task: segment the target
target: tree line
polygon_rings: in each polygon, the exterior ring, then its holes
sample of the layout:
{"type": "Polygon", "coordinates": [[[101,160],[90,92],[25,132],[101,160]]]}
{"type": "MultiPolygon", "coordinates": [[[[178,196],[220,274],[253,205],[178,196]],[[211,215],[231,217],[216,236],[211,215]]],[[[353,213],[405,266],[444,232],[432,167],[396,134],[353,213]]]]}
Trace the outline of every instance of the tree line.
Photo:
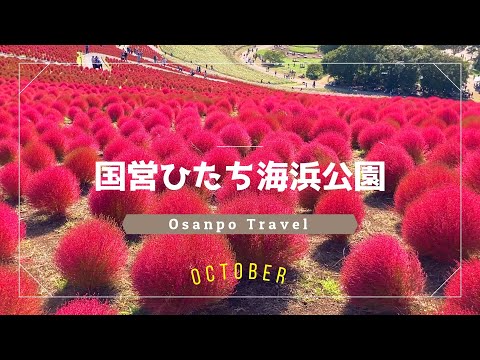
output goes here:
{"type": "Polygon", "coordinates": [[[337,84],[341,86],[360,87],[365,90],[380,90],[405,95],[416,94],[419,90],[423,95],[451,97],[459,95],[458,87],[466,82],[468,75],[469,64],[458,57],[444,53],[434,46],[412,47],[397,45],[386,46],[382,45],[330,45],[321,47],[329,47],[319,49],[325,54],[322,60],[323,72],[334,78],[337,84]]]}

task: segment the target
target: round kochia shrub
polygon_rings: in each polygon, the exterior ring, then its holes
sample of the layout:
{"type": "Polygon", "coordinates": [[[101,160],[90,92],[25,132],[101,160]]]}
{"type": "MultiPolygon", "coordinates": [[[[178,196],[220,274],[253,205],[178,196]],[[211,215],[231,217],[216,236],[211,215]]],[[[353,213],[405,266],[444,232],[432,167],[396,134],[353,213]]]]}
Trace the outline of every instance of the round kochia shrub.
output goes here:
{"type": "MultiPolygon", "coordinates": [[[[2,202],[0,202],[0,219],[1,217],[0,226],[0,260],[7,260],[13,257],[18,247],[19,237],[19,219],[17,214],[13,208],[2,202]]],[[[20,221],[20,239],[23,239],[25,237],[26,229],[25,223],[22,221],[20,221]]]]}
{"type": "Polygon", "coordinates": [[[16,158],[18,150],[18,143],[12,139],[1,139],[0,142],[0,166],[8,163],[12,161],[16,158]]]}
{"type": "Polygon", "coordinates": [[[72,171],[73,173],[81,183],[89,183],[95,180],[96,162],[100,160],[96,150],[92,148],[88,147],[81,147],[74,150],[67,155],[64,160],[64,166],[72,171]]]}
{"type": "Polygon", "coordinates": [[[400,131],[396,133],[392,139],[392,142],[399,145],[405,149],[412,158],[416,164],[424,163],[424,155],[426,148],[426,143],[420,132],[412,128],[408,128],[400,131]]]}
{"type": "Polygon", "coordinates": [[[192,150],[196,152],[201,155],[202,155],[219,145],[221,145],[221,142],[217,135],[209,131],[203,130],[193,133],[187,141],[188,144],[190,144],[192,150]]]}
{"type": "Polygon", "coordinates": [[[112,284],[115,280],[122,268],[126,263],[128,252],[127,246],[124,241],[123,232],[111,222],[100,219],[90,219],[69,230],[61,240],[55,254],[55,262],[62,274],[71,284],[82,288],[89,289],[96,288],[112,284]]]}
{"type": "Polygon", "coordinates": [[[27,166],[22,163],[12,162],[7,164],[0,169],[0,186],[2,190],[8,198],[17,200],[19,195],[20,190],[20,195],[23,195],[25,191],[27,183],[31,175],[31,171],[27,166]]]}
{"type": "MultiPolygon", "coordinates": [[[[417,250],[420,255],[429,256],[439,261],[445,262],[458,261],[460,257],[460,190],[458,185],[449,185],[426,192],[408,206],[402,224],[402,235],[405,241],[417,250]]],[[[467,188],[463,188],[462,209],[462,255],[466,259],[480,249],[480,196],[467,188]]]]}
{"type": "Polygon", "coordinates": [[[385,193],[393,193],[401,179],[415,166],[414,162],[405,149],[397,145],[386,145],[379,143],[372,148],[366,157],[366,161],[383,161],[385,165],[385,193]]]}
{"type": "Polygon", "coordinates": [[[363,130],[372,124],[369,120],[361,118],[361,119],[356,120],[355,122],[350,125],[351,133],[351,142],[354,147],[358,147],[359,146],[358,141],[358,137],[361,131],[363,130]]]}
{"type": "Polygon", "coordinates": [[[340,273],[341,284],[347,295],[352,297],[351,302],[358,305],[380,309],[396,310],[397,308],[404,309],[412,302],[412,296],[421,295],[425,284],[425,277],[418,259],[414,253],[402,247],[394,237],[387,235],[375,235],[355,245],[350,254],[346,257],[340,273]],[[364,297],[387,296],[394,296],[399,298],[359,298],[364,297]]]}
{"type": "Polygon", "coordinates": [[[422,136],[425,141],[426,145],[426,149],[430,151],[434,149],[437,145],[441,144],[446,141],[446,138],[442,131],[438,127],[434,126],[428,126],[422,130],[422,136]]]}
{"type": "Polygon", "coordinates": [[[211,213],[207,202],[201,196],[198,192],[186,186],[185,186],[180,189],[175,191],[167,190],[160,194],[156,202],[152,206],[152,214],[207,214],[211,213]]]}
{"type": "Polygon", "coordinates": [[[33,174],[28,182],[25,193],[28,200],[36,209],[45,211],[52,214],[56,214],[65,215],[67,208],[74,204],[80,198],[80,193],[79,184],[74,174],[68,169],[62,166],[52,166],[33,174]]]}
{"type": "Polygon", "coordinates": [[[55,164],[56,160],[55,154],[53,150],[48,146],[40,142],[31,142],[25,146],[22,150],[21,155],[21,161],[25,163],[33,172],[38,171],[55,164]]]}
{"type": "MultiPolygon", "coordinates": [[[[94,187],[91,188],[88,198],[89,206],[91,213],[96,216],[104,216],[114,220],[117,224],[121,224],[127,214],[138,214],[147,213],[152,203],[154,193],[148,190],[144,190],[130,191],[127,184],[125,191],[111,190],[96,191],[94,187]]],[[[129,183],[128,176],[125,184],[129,183]]]]}
{"type": "Polygon", "coordinates": [[[455,273],[446,285],[444,294],[447,298],[445,301],[444,308],[445,312],[454,313],[460,313],[465,312],[469,313],[480,314],[480,261],[478,258],[462,262],[462,275],[460,275],[460,270],[455,273]],[[458,311],[453,311],[454,308],[458,311]]]}
{"type": "Polygon", "coordinates": [[[358,135],[358,141],[359,145],[362,150],[369,151],[377,142],[390,139],[394,135],[396,131],[395,127],[393,125],[386,123],[376,123],[364,128],[358,135]]]}
{"type": "Polygon", "coordinates": [[[219,135],[221,139],[225,145],[234,146],[239,146],[238,150],[244,157],[250,148],[251,144],[251,140],[247,132],[244,127],[238,124],[230,124],[225,127],[221,130],[219,135]]]}
{"type": "Polygon", "coordinates": [[[324,116],[320,116],[318,120],[314,124],[310,133],[310,138],[314,138],[323,133],[330,132],[334,132],[342,136],[344,140],[349,141],[351,136],[351,131],[346,121],[340,118],[332,116],[326,115],[324,116]]]}
{"type": "MultiPolygon", "coordinates": [[[[321,173],[325,170],[330,163],[338,163],[339,160],[336,154],[331,148],[316,142],[311,142],[313,143],[305,144],[299,151],[295,160],[298,164],[318,161],[320,169],[320,173],[318,176],[324,183],[324,180],[321,173]]],[[[321,183],[319,192],[310,186],[298,192],[298,198],[300,206],[309,209],[313,209],[322,192],[322,185],[321,183]]]]}
{"type": "Polygon", "coordinates": [[[76,299],[71,301],[70,301],[61,307],[56,311],[55,315],[118,315],[118,311],[110,306],[108,303],[102,302],[97,299],[76,299]]]}
{"type": "Polygon", "coordinates": [[[141,296],[203,296],[204,298],[167,298],[163,299],[147,298],[141,298],[142,305],[149,311],[155,314],[175,314],[190,313],[220,299],[214,298],[206,298],[204,296],[226,297],[232,294],[237,283],[233,270],[227,272],[224,279],[220,264],[226,264],[231,270],[235,262],[235,257],[226,239],[219,235],[154,235],[147,237],[132,266],[132,274],[133,286],[141,296]],[[195,285],[192,278],[192,271],[195,267],[202,274],[200,284],[195,285]],[[209,273],[215,277],[213,282],[208,281],[205,274],[205,268],[210,265],[214,269],[209,273]]]}
{"type": "MultiPolygon", "coordinates": [[[[460,145],[459,141],[455,140],[450,140],[446,142],[438,145],[435,148],[428,157],[428,160],[431,162],[441,163],[445,164],[450,167],[457,167],[460,163],[460,145]]],[[[465,158],[466,153],[466,149],[462,144],[462,158],[465,158]]]]}
{"type": "Polygon", "coordinates": [[[415,200],[426,191],[449,184],[459,184],[459,174],[442,164],[428,164],[417,167],[408,173],[400,182],[394,194],[395,209],[401,214],[403,214],[410,203],[415,200]]]}
{"type": "MultiPolygon", "coordinates": [[[[465,184],[478,193],[480,193],[480,151],[477,151],[468,155],[465,160],[462,171],[463,171],[463,179],[465,184]]],[[[1,174],[0,176],[0,182],[1,180],[1,174]]]]}
{"type": "MultiPolygon", "coordinates": [[[[232,234],[228,236],[238,260],[244,263],[252,262],[257,263],[260,267],[266,264],[286,267],[304,256],[308,248],[308,241],[306,235],[300,234],[270,234],[266,235],[258,234],[232,234]]],[[[294,210],[288,207],[283,201],[273,194],[261,194],[249,192],[237,196],[219,206],[219,213],[226,214],[294,214],[294,210]]]]}
{"type": "Polygon", "coordinates": [[[117,121],[120,117],[124,115],[124,110],[120,103],[115,103],[110,105],[109,105],[107,109],[107,112],[109,116],[112,120],[113,122],[117,121]]]}
{"type": "Polygon", "coordinates": [[[0,265],[0,315],[37,315],[42,313],[42,305],[41,298],[35,297],[33,296],[39,296],[37,284],[23,269],[20,273],[20,295],[30,297],[19,297],[19,277],[18,268],[2,265],[0,265]]]}
{"type": "Polygon", "coordinates": [[[215,165],[215,172],[222,177],[218,180],[221,182],[224,178],[227,173],[226,170],[226,166],[232,166],[236,161],[240,161],[240,156],[237,150],[232,148],[216,148],[218,147],[212,149],[206,153],[203,159],[207,164],[208,166],[215,165]]]}
{"type": "Polygon", "coordinates": [[[352,151],[351,146],[349,141],[344,139],[339,133],[335,132],[323,132],[317,136],[314,141],[329,147],[334,150],[338,157],[340,161],[344,162],[350,160],[352,157],[352,151]]]}
{"type": "MultiPolygon", "coordinates": [[[[353,214],[358,224],[358,225],[355,231],[358,231],[361,227],[362,222],[365,216],[365,207],[361,195],[353,190],[349,191],[345,190],[336,190],[332,191],[327,191],[321,196],[314,209],[314,214],[353,214]]],[[[336,234],[332,237],[339,240],[345,240],[349,235],[336,234]]]]}

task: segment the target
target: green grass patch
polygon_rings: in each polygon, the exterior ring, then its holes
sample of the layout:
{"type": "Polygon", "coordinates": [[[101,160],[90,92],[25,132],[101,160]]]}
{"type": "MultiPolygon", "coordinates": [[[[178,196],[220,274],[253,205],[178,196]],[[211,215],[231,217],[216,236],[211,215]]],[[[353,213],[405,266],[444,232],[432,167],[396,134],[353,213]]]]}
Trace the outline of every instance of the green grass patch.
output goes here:
{"type": "Polygon", "coordinates": [[[194,66],[199,64],[203,70],[207,63],[210,70],[210,64],[213,64],[214,70],[219,73],[247,81],[260,83],[263,78],[263,83],[270,81],[271,84],[280,84],[288,82],[287,80],[266,74],[253,69],[247,65],[238,61],[235,57],[235,53],[243,46],[237,45],[159,45],[160,49],[166,52],[168,57],[172,53],[174,58],[183,62],[190,63],[194,66]]]}
{"type": "Polygon", "coordinates": [[[323,293],[328,296],[338,296],[342,295],[339,283],[335,280],[331,278],[327,278],[327,279],[320,280],[320,283],[323,289],[323,293]]]}
{"type": "Polygon", "coordinates": [[[318,52],[317,47],[317,45],[291,45],[288,47],[289,51],[290,51],[298,53],[307,54],[314,54],[318,52]]]}
{"type": "Polygon", "coordinates": [[[294,70],[296,73],[296,77],[299,77],[301,75],[305,75],[307,68],[308,64],[314,63],[319,64],[321,63],[321,59],[313,58],[307,58],[295,59],[296,61],[290,58],[286,58],[283,63],[279,66],[274,68],[277,72],[283,73],[287,73],[291,70],[294,70]]]}
{"type": "Polygon", "coordinates": [[[343,295],[338,281],[330,277],[324,278],[319,278],[314,275],[308,274],[301,274],[300,278],[298,283],[301,293],[305,293],[310,296],[339,296],[343,295]]]}

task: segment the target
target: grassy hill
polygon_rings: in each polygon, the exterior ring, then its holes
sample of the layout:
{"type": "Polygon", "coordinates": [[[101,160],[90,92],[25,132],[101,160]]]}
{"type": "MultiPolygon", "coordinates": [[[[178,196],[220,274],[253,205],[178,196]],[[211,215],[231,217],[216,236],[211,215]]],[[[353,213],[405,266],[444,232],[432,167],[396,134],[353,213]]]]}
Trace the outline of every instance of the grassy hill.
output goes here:
{"type": "Polygon", "coordinates": [[[219,73],[252,82],[260,83],[262,79],[264,83],[269,81],[273,84],[283,84],[289,82],[282,78],[277,78],[257,71],[252,69],[247,65],[242,63],[235,59],[235,52],[243,46],[239,45],[159,45],[160,49],[169,55],[172,54],[174,58],[186,62],[201,65],[203,70],[206,64],[213,65],[215,71],[219,73]]]}

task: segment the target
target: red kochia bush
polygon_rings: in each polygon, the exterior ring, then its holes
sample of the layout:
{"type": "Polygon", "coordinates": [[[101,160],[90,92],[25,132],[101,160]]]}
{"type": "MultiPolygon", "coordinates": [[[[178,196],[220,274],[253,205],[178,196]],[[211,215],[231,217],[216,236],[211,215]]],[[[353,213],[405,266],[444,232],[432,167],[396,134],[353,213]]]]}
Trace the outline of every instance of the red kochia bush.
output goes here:
{"type": "MultiPolygon", "coordinates": [[[[235,259],[227,240],[223,236],[217,235],[153,235],[146,238],[143,248],[139,252],[132,266],[132,274],[133,286],[141,296],[211,296],[226,297],[232,294],[237,283],[233,270],[235,259]],[[193,282],[191,272],[195,268],[200,271],[201,283],[196,286],[193,282]],[[206,280],[205,268],[209,265],[214,267],[209,276],[215,276],[213,283],[206,280]],[[222,269],[218,264],[228,264],[225,279],[223,276],[222,269]]],[[[214,298],[198,298],[162,299],[142,298],[141,302],[146,309],[155,314],[176,314],[189,313],[219,300],[214,298]]]]}
{"type": "Polygon", "coordinates": [[[351,298],[352,303],[377,309],[381,308],[390,310],[405,309],[412,301],[410,297],[422,294],[425,283],[425,277],[418,259],[414,253],[402,247],[394,237],[387,235],[375,235],[354,246],[350,254],[346,257],[340,273],[342,287],[349,296],[363,296],[367,297],[380,296],[396,296],[400,298],[351,298]]]}
{"type": "Polygon", "coordinates": [[[448,184],[459,184],[459,174],[454,172],[443,164],[432,164],[428,163],[412,170],[401,180],[397,188],[394,196],[395,208],[400,214],[403,214],[410,203],[415,200],[426,191],[448,184]]]}
{"type": "Polygon", "coordinates": [[[188,147],[185,143],[184,139],[179,135],[175,133],[169,133],[168,136],[156,136],[153,140],[151,146],[152,151],[162,160],[182,152],[187,151],[188,147]]]}
{"type": "MultiPolygon", "coordinates": [[[[359,230],[365,215],[365,207],[362,198],[358,192],[343,190],[326,191],[320,198],[315,207],[314,214],[353,214],[358,224],[358,225],[355,231],[359,230]]],[[[339,240],[345,240],[348,236],[339,234],[332,237],[339,240]]]]}
{"type": "Polygon", "coordinates": [[[272,128],[265,121],[261,120],[256,120],[246,125],[246,128],[247,132],[251,139],[253,145],[258,145],[268,133],[272,131],[272,128]]]}
{"type": "Polygon", "coordinates": [[[422,135],[425,141],[427,150],[431,151],[432,150],[438,145],[444,142],[445,142],[446,138],[442,131],[437,127],[435,126],[428,126],[422,130],[422,135]]]}
{"type": "Polygon", "coordinates": [[[115,129],[113,127],[109,126],[105,126],[96,132],[94,136],[96,141],[98,144],[100,149],[104,149],[106,145],[116,137],[117,133],[115,129]]]}
{"type": "Polygon", "coordinates": [[[100,160],[96,150],[89,147],[81,147],[74,150],[67,155],[64,160],[64,166],[72,171],[72,173],[76,176],[80,183],[89,183],[95,180],[96,162],[100,160]]]}
{"type": "Polygon", "coordinates": [[[42,305],[41,298],[35,297],[33,296],[39,296],[37,284],[23,269],[20,273],[20,295],[30,297],[19,297],[19,277],[18,268],[0,265],[0,315],[38,315],[42,313],[42,305]]]}
{"type": "Polygon", "coordinates": [[[65,152],[66,144],[66,140],[65,136],[59,128],[53,128],[44,132],[40,137],[41,141],[50,147],[55,153],[56,158],[59,160],[63,158],[65,152]]]}
{"type": "Polygon", "coordinates": [[[207,201],[200,196],[198,192],[186,186],[185,186],[180,189],[175,191],[167,190],[160,195],[157,200],[152,206],[152,214],[207,214],[211,213],[207,201]]]}
{"type": "Polygon", "coordinates": [[[115,103],[108,106],[107,111],[108,115],[114,122],[118,120],[120,117],[124,115],[124,110],[121,104],[115,103]]]}
{"type": "Polygon", "coordinates": [[[459,260],[460,254],[460,231],[462,231],[462,255],[466,259],[480,249],[480,196],[467,188],[463,188],[462,211],[462,230],[460,230],[460,188],[454,184],[428,191],[410,204],[405,213],[402,225],[402,233],[404,240],[416,249],[422,255],[429,256],[439,261],[448,262],[459,260]]]}
{"type": "MultiPolygon", "coordinates": [[[[305,144],[299,151],[295,160],[298,164],[310,162],[318,161],[321,172],[323,172],[330,163],[338,163],[339,160],[335,152],[330,148],[317,142],[311,142],[313,143],[305,144]]],[[[309,209],[313,209],[317,201],[321,194],[322,190],[318,191],[309,186],[303,190],[298,192],[299,204],[303,207],[309,209]]],[[[322,179],[321,173],[318,177],[322,179]]],[[[322,188],[322,184],[319,184],[320,188],[322,188]]]]}
{"type": "Polygon", "coordinates": [[[445,164],[450,167],[457,167],[460,163],[460,151],[462,151],[463,159],[466,153],[466,149],[462,144],[462,149],[460,150],[460,145],[459,141],[455,140],[451,140],[437,146],[431,153],[428,158],[429,162],[434,162],[441,163],[445,164]]]}
{"type": "MultiPolygon", "coordinates": [[[[347,142],[350,140],[351,134],[350,128],[345,120],[333,116],[325,115],[320,115],[319,119],[314,124],[310,133],[310,138],[314,138],[322,133],[329,132],[334,132],[341,135],[347,142]]],[[[368,124],[371,124],[366,120],[368,124]]]]}
{"type": "Polygon", "coordinates": [[[339,133],[335,132],[321,132],[314,140],[314,141],[329,147],[334,150],[338,157],[341,162],[347,161],[352,158],[352,151],[351,146],[349,141],[344,139],[339,133]]]}
{"type": "Polygon", "coordinates": [[[361,118],[361,119],[356,120],[355,122],[350,125],[351,133],[351,142],[353,146],[358,146],[358,137],[361,131],[363,130],[372,124],[369,120],[361,118]]]}
{"type": "Polygon", "coordinates": [[[33,174],[28,182],[26,190],[26,197],[33,207],[47,212],[53,214],[58,214],[65,215],[67,208],[75,203],[80,198],[80,193],[79,184],[74,174],[68,169],[62,166],[52,166],[33,174]]]}
{"type": "Polygon", "coordinates": [[[113,161],[113,159],[117,157],[120,153],[126,150],[126,149],[134,147],[134,144],[130,141],[129,140],[122,137],[117,137],[109,142],[104,149],[103,154],[103,159],[106,161],[113,161]]]}
{"type": "Polygon", "coordinates": [[[402,177],[406,175],[409,171],[413,169],[415,165],[412,159],[405,149],[397,145],[384,145],[380,143],[373,147],[366,157],[366,161],[384,161],[385,165],[385,192],[389,193],[393,193],[402,177]]]}
{"type": "Polygon", "coordinates": [[[377,142],[390,139],[395,133],[396,131],[395,127],[389,124],[385,123],[377,123],[369,126],[365,128],[359,133],[358,137],[358,141],[360,148],[368,152],[377,142]]]}
{"type": "Polygon", "coordinates": [[[90,211],[96,216],[103,216],[108,217],[115,221],[117,224],[121,224],[127,214],[139,214],[146,213],[150,207],[152,202],[154,193],[148,190],[129,191],[129,180],[127,176],[126,183],[126,190],[124,191],[114,190],[96,191],[94,187],[91,188],[88,198],[90,211]]]}
{"type": "MultiPolygon", "coordinates": [[[[17,249],[18,245],[19,237],[19,219],[17,214],[13,208],[2,202],[0,202],[0,218],[2,219],[0,222],[0,260],[7,260],[11,258],[15,253],[17,249]]],[[[20,221],[20,239],[25,238],[26,228],[24,221],[20,221]]]]}
{"type": "Polygon", "coordinates": [[[26,145],[22,150],[21,157],[21,161],[25,163],[33,172],[38,171],[53,165],[55,164],[56,160],[54,151],[51,148],[44,144],[39,142],[33,142],[26,145]]]}
{"type": "Polygon", "coordinates": [[[444,305],[444,311],[446,310],[450,313],[461,313],[465,312],[475,314],[480,314],[480,260],[474,259],[462,262],[462,276],[459,271],[456,272],[446,285],[444,294],[447,298],[444,305]],[[457,311],[452,311],[454,309],[457,311]]]}
{"type": "Polygon", "coordinates": [[[235,161],[240,161],[240,157],[239,152],[232,148],[213,148],[205,154],[203,159],[207,164],[208,166],[213,165],[215,166],[215,172],[222,177],[218,181],[222,182],[226,174],[226,166],[232,166],[235,161]]]}
{"type": "Polygon", "coordinates": [[[244,157],[248,151],[251,144],[251,140],[247,132],[244,127],[238,124],[232,124],[227,126],[226,126],[221,130],[219,135],[221,139],[225,145],[236,146],[243,146],[238,148],[238,150],[244,157]]]}
{"type": "MultiPolygon", "coordinates": [[[[476,152],[468,155],[463,166],[463,179],[466,185],[478,193],[480,193],[480,151],[476,152]]],[[[1,180],[1,174],[0,176],[0,182],[1,180]]]]}
{"type": "Polygon", "coordinates": [[[79,287],[89,289],[95,288],[112,284],[127,261],[128,251],[123,235],[122,231],[109,221],[98,219],[90,219],[71,229],[64,235],[59,244],[55,254],[55,262],[64,277],[72,284],[79,287]]]}
{"type": "Polygon", "coordinates": [[[102,302],[97,299],[76,299],[69,302],[61,307],[56,311],[55,315],[118,315],[118,311],[110,306],[108,303],[102,302]]]}
{"type": "Polygon", "coordinates": [[[27,166],[22,163],[12,162],[7,164],[0,169],[0,186],[5,195],[11,199],[17,200],[19,195],[19,189],[20,191],[20,195],[24,194],[28,180],[31,175],[31,171],[27,166]]]}
{"type": "Polygon", "coordinates": [[[410,129],[404,129],[396,133],[392,139],[392,142],[399,145],[405,149],[412,158],[416,164],[424,163],[424,153],[426,149],[426,144],[420,132],[414,129],[408,128],[410,129]]]}
{"type": "MultiPolygon", "coordinates": [[[[267,235],[255,234],[233,234],[228,236],[239,261],[245,263],[254,262],[259,265],[269,264],[275,266],[287,266],[303,257],[308,248],[308,241],[306,236],[302,234],[271,234],[267,235]]],[[[285,203],[274,194],[261,194],[249,192],[237,196],[226,202],[220,205],[219,213],[224,214],[293,214],[294,212],[292,208],[287,207],[285,203]]]]}
{"type": "Polygon", "coordinates": [[[194,133],[187,141],[190,145],[192,150],[196,152],[201,155],[202,155],[214,148],[222,144],[220,140],[217,135],[209,131],[203,130],[194,133]]]}
{"type": "Polygon", "coordinates": [[[12,161],[16,158],[18,150],[18,143],[12,139],[4,139],[0,140],[0,166],[12,161]]]}

